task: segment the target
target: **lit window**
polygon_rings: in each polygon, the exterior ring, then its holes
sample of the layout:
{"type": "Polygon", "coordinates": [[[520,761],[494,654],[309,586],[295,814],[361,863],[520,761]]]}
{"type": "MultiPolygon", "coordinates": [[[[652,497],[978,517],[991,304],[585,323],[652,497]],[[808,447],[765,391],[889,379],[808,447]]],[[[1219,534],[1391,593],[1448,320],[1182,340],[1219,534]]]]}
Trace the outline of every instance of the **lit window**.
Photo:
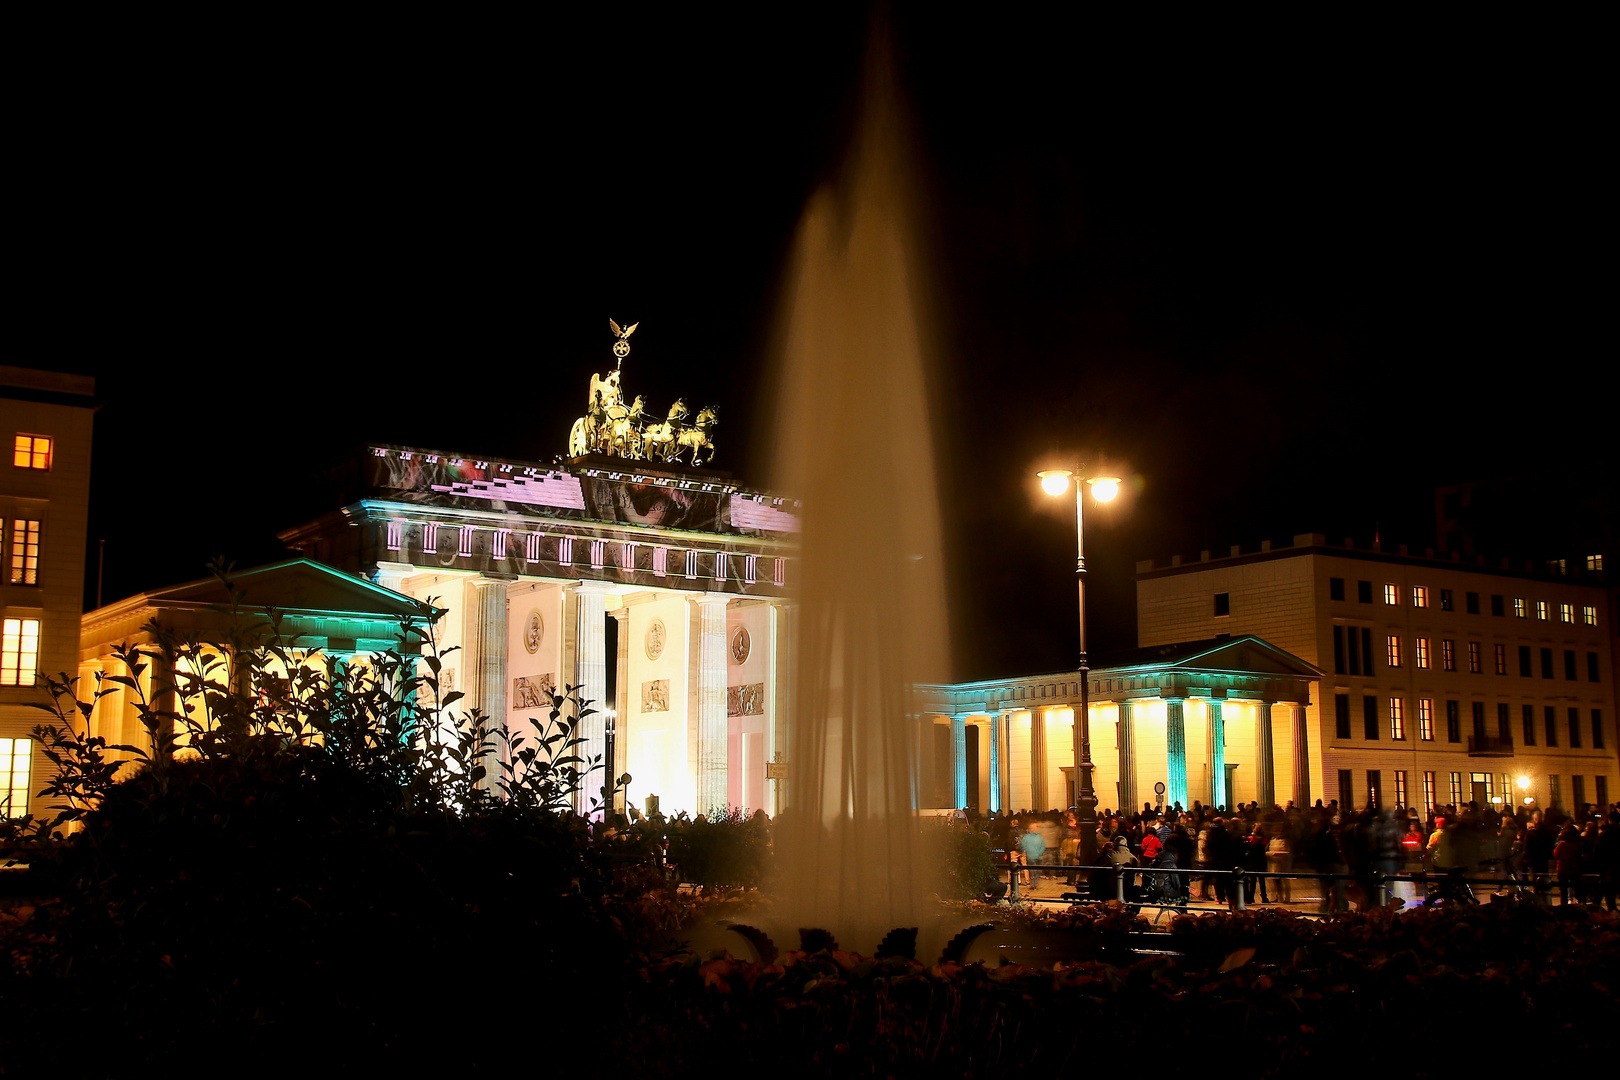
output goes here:
{"type": "Polygon", "coordinates": [[[30,772],[32,740],[25,738],[0,738],[0,819],[21,817],[27,814],[30,789],[30,772]]]}
{"type": "Polygon", "coordinates": [[[1452,805],[1460,807],[1463,803],[1461,773],[1452,771],[1449,775],[1450,782],[1451,800],[1452,805]]]}
{"type": "Polygon", "coordinates": [[[1385,584],[1384,589],[1384,601],[1386,605],[1399,605],[1399,592],[1398,587],[1394,584],[1385,584]]]}
{"type": "Polygon", "coordinates": [[[1516,617],[1521,618],[1527,617],[1526,602],[1524,598],[1514,598],[1514,613],[1516,617]]]}
{"type": "Polygon", "coordinates": [[[11,686],[25,685],[32,686],[36,683],[40,624],[38,619],[6,618],[0,628],[0,685],[11,686]]]}
{"type": "Polygon", "coordinates": [[[1559,617],[1561,622],[1566,623],[1573,623],[1573,604],[1565,602],[1559,604],[1559,617]]]}
{"type": "Polygon", "coordinates": [[[1389,702],[1390,738],[1394,740],[1405,740],[1403,699],[1399,697],[1390,697],[1389,702]]]}
{"type": "Polygon", "coordinates": [[[1543,600],[1536,601],[1536,616],[1538,620],[1545,621],[1549,618],[1549,603],[1543,600]]]}
{"type": "Polygon", "coordinates": [[[1504,675],[1508,674],[1506,645],[1502,644],[1493,645],[1494,655],[1495,673],[1498,675],[1504,675]]]}
{"type": "MultiPolygon", "coordinates": [[[[1442,669],[1448,671],[1456,671],[1454,641],[1444,638],[1441,642],[1441,655],[1442,669]]],[[[1426,657],[1420,654],[1419,667],[1426,667],[1426,657]]]]}
{"type": "Polygon", "coordinates": [[[1421,586],[1414,586],[1412,589],[1412,606],[1415,608],[1428,608],[1428,591],[1427,587],[1421,586]]]}
{"type": "Polygon", "coordinates": [[[1600,573],[1603,569],[1603,558],[1602,554],[1594,554],[1586,557],[1586,570],[1600,573]]]}
{"type": "Polygon", "coordinates": [[[40,521],[17,519],[12,522],[9,583],[13,585],[24,585],[33,586],[38,584],[40,521]]]}
{"type": "MultiPolygon", "coordinates": [[[[1414,653],[1416,666],[1420,669],[1428,669],[1430,665],[1429,644],[1428,639],[1419,637],[1414,639],[1414,653]]],[[[1390,641],[1394,642],[1398,640],[1392,636],[1390,641]]]]}
{"type": "Polygon", "coordinates": [[[1394,668],[1401,666],[1401,651],[1400,640],[1397,635],[1388,635],[1387,640],[1387,650],[1388,666],[1394,668]]]}
{"type": "Polygon", "coordinates": [[[1595,606],[1589,605],[1584,605],[1582,609],[1583,617],[1583,622],[1587,625],[1592,626],[1596,626],[1596,611],[1595,606]]]}
{"type": "Polygon", "coordinates": [[[1395,802],[1398,807],[1405,807],[1407,798],[1407,771],[1397,769],[1394,773],[1395,793],[1395,802]]]}
{"type": "Polygon", "coordinates": [[[1434,726],[1433,699],[1427,698],[1419,698],[1417,702],[1419,735],[1419,739],[1423,741],[1434,741],[1434,726]]]}
{"type": "Polygon", "coordinates": [[[1426,770],[1423,774],[1424,796],[1424,809],[1433,811],[1436,807],[1436,772],[1426,770]]]}
{"type": "Polygon", "coordinates": [[[41,470],[49,470],[51,466],[52,441],[49,437],[19,434],[15,437],[14,456],[14,467],[41,470]]]}
{"type": "Polygon", "coordinates": [[[1565,575],[1567,572],[1567,563],[1565,559],[1548,560],[1548,566],[1549,572],[1559,575],[1565,575]]]}
{"type": "Polygon", "coordinates": [[[1482,645],[1478,642],[1472,641],[1468,643],[1469,661],[1469,672],[1477,674],[1482,672],[1482,645]]]}

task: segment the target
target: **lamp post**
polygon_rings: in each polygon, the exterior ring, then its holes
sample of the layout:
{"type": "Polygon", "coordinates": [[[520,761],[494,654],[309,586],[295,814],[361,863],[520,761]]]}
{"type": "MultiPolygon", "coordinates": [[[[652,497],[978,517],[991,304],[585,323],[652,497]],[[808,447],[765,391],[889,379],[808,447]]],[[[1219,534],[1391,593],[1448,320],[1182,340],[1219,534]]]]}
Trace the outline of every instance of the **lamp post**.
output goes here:
{"type": "Polygon", "coordinates": [[[614,764],[616,749],[616,709],[610,707],[604,710],[604,724],[605,744],[604,748],[603,817],[604,826],[613,826],[615,810],[614,804],[615,774],[614,764]]]}
{"type": "Polygon", "coordinates": [[[1080,836],[1081,862],[1089,864],[1097,852],[1097,800],[1092,781],[1093,764],[1090,751],[1089,722],[1089,666],[1086,642],[1085,595],[1086,570],[1083,531],[1083,505],[1085,488],[1090,487],[1097,502],[1110,502],[1119,492],[1120,478],[1112,475],[1082,476],[1080,470],[1044,470],[1038,474],[1044,492],[1056,498],[1067,491],[1072,477],[1075,484],[1077,553],[1076,568],[1079,637],[1078,668],[1080,679],[1080,700],[1074,723],[1074,768],[1076,783],[1076,805],[1080,836]]]}

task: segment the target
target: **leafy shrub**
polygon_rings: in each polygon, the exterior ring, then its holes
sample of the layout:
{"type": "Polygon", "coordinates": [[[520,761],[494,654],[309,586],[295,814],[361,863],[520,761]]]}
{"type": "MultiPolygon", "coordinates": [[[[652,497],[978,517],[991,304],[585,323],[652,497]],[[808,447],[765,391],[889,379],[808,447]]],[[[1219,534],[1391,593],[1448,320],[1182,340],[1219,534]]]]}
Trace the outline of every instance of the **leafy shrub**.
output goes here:
{"type": "Polygon", "coordinates": [[[950,900],[980,900],[993,889],[999,879],[989,836],[981,832],[941,819],[928,826],[933,849],[943,853],[944,867],[944,898],[950,900]]]}

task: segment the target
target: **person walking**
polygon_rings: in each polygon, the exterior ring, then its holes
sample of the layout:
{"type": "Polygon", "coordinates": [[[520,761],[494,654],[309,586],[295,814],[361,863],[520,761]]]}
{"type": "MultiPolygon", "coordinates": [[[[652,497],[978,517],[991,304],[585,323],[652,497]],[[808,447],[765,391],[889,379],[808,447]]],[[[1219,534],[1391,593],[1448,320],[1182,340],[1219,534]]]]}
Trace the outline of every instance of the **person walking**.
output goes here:
{"type": "Polygon", "coordinates": [[[1564,906],[1579,902],[1579,879],[1581,872],[1582,841],[1574,825],[1565,825],[1551,856],[1556,867],[1560,898],[1560,904],[1564,906]]]}
{"type": "MultiPolygon", "coordinates": [[[[1274,824],[1273,832],[1267,843],[1267,867],[1271,873],[1284,875],[1293,873],[1293,855],[1285,821],[1274,824]]],[[[1291,880],[1287,877],[1273,878],[1276,903],[1291,903],[1291,880]]]]}

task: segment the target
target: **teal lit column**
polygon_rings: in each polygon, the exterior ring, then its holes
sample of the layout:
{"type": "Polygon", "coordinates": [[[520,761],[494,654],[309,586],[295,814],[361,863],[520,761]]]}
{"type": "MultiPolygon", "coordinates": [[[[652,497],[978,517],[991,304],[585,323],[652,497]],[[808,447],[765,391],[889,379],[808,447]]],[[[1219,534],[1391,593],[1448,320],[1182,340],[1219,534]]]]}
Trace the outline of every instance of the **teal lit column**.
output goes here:
{"type": "Polygon", "coordinates": [[[1129,701],[1121,701],[1118,705],[1117,735],[1119,766],[1119,780],[1118,809],[1126,814],[1134,811],[1137,802],[1136,777],[1136,754],[1135,750],[1133,706],[1129,701]]]}
{"type": "Polygon", "coordinates": [[[1166,806],[1180,804],[1185,810],[1190,804],[1188,797],[1184,705],[1182,698],[1166,699],[1167,741],[1167,781],[1166,806]]]}
{"type": "Polygon", "coordinates": [[[1255,740],[1258,787],[1258,799],[1262,811],[1269,811],[1275,804],[1274,755],[1272,727],[1272,701],[1256,702],[1255,740]]]}
{"type": "Polygon", "coordinates": [[[1294,767],[1293,800],[1296,806],[1302,809],[1311,806],[1310,790],[1307,708],[1305,704],[1293,703],[1293,753],[1294,767]]]}
{"type": "Polygon", "coordinates": [[[966,716],[951,716],[951,732],[953,787],[953,809],[964,809],[967,804],[967,774],[968,764],[966,758],[966,716]]]}
{"type": "Polygon", "coordinates": [[[1003,795],[1001,777],[1001,743],[1006,724],[1004,716],[999,713],[992,713],[989,718],[988,732],[990,737],[989,760],[989,778],[988,807],[991,812],[1000,811],[1003,807],[1003,795]]]}
{"type": "Polygon", "coordinates": [[[1225,770],[1224,747],[1225,740],[1223,702],[1212,698],[1207,703],[1207,786],[1210,806],[1216,807],[1221,805],[1225,794],[1225,770]]]}

